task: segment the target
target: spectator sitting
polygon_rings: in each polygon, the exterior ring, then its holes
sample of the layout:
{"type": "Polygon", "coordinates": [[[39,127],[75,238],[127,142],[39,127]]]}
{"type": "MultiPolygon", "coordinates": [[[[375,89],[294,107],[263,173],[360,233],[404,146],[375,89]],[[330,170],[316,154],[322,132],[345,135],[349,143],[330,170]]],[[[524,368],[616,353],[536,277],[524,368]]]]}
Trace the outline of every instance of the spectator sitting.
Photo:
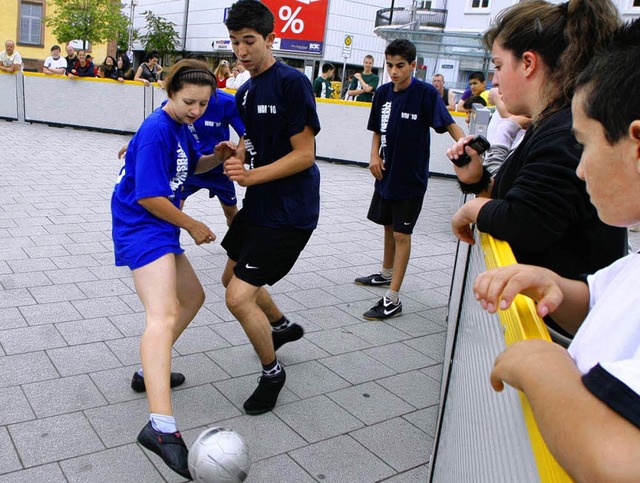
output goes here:
{"type": "Polygon", "coordinates": [[[227,80],[230,78],[231,74],[229,66],[229,62],[226,60],[221,60],[220,62],[214,71],[214,75],[216,79],[218,88],[223,88],[227,87],[227,80]]]}
{"type": "Polygon", "coordinates": [[[123,73],[118,67],[115,58],[111,56],[106,56],[103,66],[105,67],[105,77],[122,82],[124,81],[123,73]]]}
{"type": "Polygon", "coordinates": [[[331,80],[333,77],[335,72],[335,68],[332,63],[325,62],[322,67],[322,73],[319,77],[314,80],[313,85],[313,89],[315,97],[322,98],[331,98],[334,90],[331,84],[331,80]]]}
{"type": "Polygon", "coordinates": [[[92,55],[91,55],[87,53],[86,56],[86,61],[92,63],[94,66],[94,76],[97,76],[98,70],[98,69],[95,62],[94,61],[92,55]]]}
{"type": "Polygon", "coordinates": [[[163,88],[163,84],[160,79],[160,75],[164,69],[158,64],[160,57],[158,51],[152,51],[145,56],[145,60],[138,68],[134,80],[142,82],[147,86],[154,82],[158,83],[163,88]]]}
{"type": "Polygon", "coordinates": [[[73,46],[72,46],[68,43],[66,47],[67,56],[65,58],[67,65],[66,71],[67,73],[71,71],[74,67],[78,59],[76,52],[73,46]]]}
{"type": "Polygon", "coordinates": [[[103,64],[97,67],[97,73],[96,77],[101,78],[108,78],[106,74],[107,70],[107,66],[103,64]]]}
{"type": "Polygon", "coordinates": [[[21,56],[15,49],[15,42],[12,40],[7,40],[5,43],[5,51],[0,52],[0,71],[11,73],[23,70],[23,65],[21,56]]]}
{"type": "Polygon", "coordinates": [[[43,73],[49,75],[65,75],[67,70],[67,63],[66,59],[61,57],[60,54],[61,50],[59,45],[53,45],[50,50],[51,50],[51,55],[45,59],[43,66],[43,73]]]}
{"type": "MultiPolygon", "coordinates": [[[[497,357],[491,376],[491,385],[499,391],[507,384],[523,392],[529,401],[540,432],[557,461],[575,481],[636,482],[640,473],[640,331],[640,293],[637,289],[640,276],[640,253],[633,253],[581,281],[566,279],[544,268],[522,265],[512,265],[480,274],[473,288],[483,307],[491,312],[508,307],[517,293],[523,293],[537,301],[536,309],[540,317],[552,313],[555,319],[570,331],[578,329],[568,351],[555,344],[538,339],[516,342],[497,357]]],[[[585,146],[576,173],[585,181],[599,216],[606,223],[621,227],[640,222],[640,102],[637,97],[624,94],[634,91],[640,80],[637,62],[640,51],[640,21],[636,20],[614,35],[612,44],[593,60],[578,78],[572,103],[573,127],[578,142],[585,146]]]]}
{"type": "Polygon", "coordinates": [[[84,50],[77,50],[77,56],[78,60],[75,64],[73,68],[68,72],[68,76],[71,80],[76,77],[95,77],[95,73],[94,64],[86,59],[86,54],[84,50]]]}
{"type": "Polygon", "coordinates": [[[480,96],[484,98],[486,102],[486,105],[491,106],[488,99],[488,92],[486,88],[486,82],[484,72],[477,71],[479,72],[473,72],[469,77],[469,89],[464,92],[456,107],[457,111],[462,112],[464,109],[464,103],[470,96],[480,96]]]}
{"type": "Polygon", "coordinates": [[[122,54],[118,56],[116,65],[121,73],[124,80],[134,80],[134,72],[129,59],[126,55],[122,54]]]}
{"type": "Polygon", "coordinates": [[[471,96],[466,99],[463,104],[463,109],[466,113],[466,117],[465,121],[468,125],[471,119],[471,115],[473,111],[473,104],[480,104],[486,107],[487,103],[483,97],[479,96],[471,96]]]}

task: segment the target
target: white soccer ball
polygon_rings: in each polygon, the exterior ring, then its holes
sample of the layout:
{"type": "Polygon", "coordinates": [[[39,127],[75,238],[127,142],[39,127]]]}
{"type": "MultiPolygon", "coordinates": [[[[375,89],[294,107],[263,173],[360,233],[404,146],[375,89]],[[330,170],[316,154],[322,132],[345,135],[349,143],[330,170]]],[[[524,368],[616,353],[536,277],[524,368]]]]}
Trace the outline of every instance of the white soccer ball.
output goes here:
{"type": "Polygon", "coordinates": [[[201,433],[189,451],[188,462],[189,470],[194,481],[198,483],[235,483],[244,481],[248,476],[251,463],[251,459],[247,445],[243,437],[235,431],[220,427],[206,429],[201,433]]]}

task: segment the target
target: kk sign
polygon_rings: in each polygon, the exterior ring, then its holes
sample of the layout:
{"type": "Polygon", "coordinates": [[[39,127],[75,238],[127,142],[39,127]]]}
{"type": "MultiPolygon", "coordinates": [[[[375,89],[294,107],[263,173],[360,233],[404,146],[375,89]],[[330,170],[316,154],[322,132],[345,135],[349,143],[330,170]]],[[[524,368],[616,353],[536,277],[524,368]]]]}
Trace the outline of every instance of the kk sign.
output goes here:
{"type": "Polygon", "coordinates": [[[275,24],[276,40],[273,48],[286,51],[302,52],[312,54],[322,54],[323,48],[328,4],[329,0],[261,0],[272,11],[275,17],[275,24]]]}

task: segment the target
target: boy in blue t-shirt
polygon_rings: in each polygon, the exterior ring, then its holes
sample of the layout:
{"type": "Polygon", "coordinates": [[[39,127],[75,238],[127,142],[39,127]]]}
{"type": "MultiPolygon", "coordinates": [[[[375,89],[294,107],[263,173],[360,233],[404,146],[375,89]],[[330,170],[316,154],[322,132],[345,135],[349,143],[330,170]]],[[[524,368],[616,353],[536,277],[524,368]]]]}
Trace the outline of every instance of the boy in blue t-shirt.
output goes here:
{"type": "Polygon", "coordinates": [[[402,311],[399,292],[408,264],[411,247],[411,235],[420,212],[427,187],[430,149],[430,127],[440,133],[448,132],[455,141],[464,136],[460,127],[454,122],[438,92],[433,86],[411,77],[416,65],[416,48],[409,40],[393,40],[385,51],[387,69],[392,81],[382,86],[376,91],[367,128],[373,132],[371,155],[369,168],[375,179],[375,188],[368,215],[371,221],[384,226],[384,252],[381,272],[368,276],[356,278],[355,284],[374,286],[391,286],[380,301],[363,315],[366,320],[380,320],[400,315],[402,311]]]}
{"type": "Polygon", "coordinates": [[[285,381],[285,372],[278,362],[275,352],[281,345],[301,338],[304,332],[301,326],[290,322],[275,305],[264,286],[274,284],[288,273],[304,248],[317,224],[319,213],[319,172],[315,162],[315,136],[320,130],[312,88],[308,79],[297,70],[275,60],[271,49],[275,39],[273,14],[263,3],[252,0],[238,0],[229,10],[226,22],[235,55],[252,76],[236,92],[236,104],[246,128],[244,142],[223,167],[230,179],[247,188],[243,206],[234,219],[222,243],[229,257],[221,280],[226,290],[226,305],[243,327],[262,363],[262,374],[257,388],[243,405],[247,413],[254,416],[272,410],[285,381]]]}

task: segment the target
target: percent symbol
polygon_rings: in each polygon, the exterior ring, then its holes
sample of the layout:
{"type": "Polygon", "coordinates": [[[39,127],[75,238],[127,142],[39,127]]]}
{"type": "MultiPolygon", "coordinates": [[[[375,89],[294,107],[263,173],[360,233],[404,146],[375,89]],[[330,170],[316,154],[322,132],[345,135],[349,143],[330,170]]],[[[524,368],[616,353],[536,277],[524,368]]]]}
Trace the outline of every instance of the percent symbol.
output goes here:
{"type": "Polygon", "coordinates": [[[298,6],[294,11],[290,6],[284,5],[279,10],[278,15],[281,20],[285,21],[285,24],[282,30],[282,34],[290,28],[293,33],[297,34],[301,33],[304,29],[304,20],[297,18],[297,17],[302,8],[303,7],[298,6]]]}

